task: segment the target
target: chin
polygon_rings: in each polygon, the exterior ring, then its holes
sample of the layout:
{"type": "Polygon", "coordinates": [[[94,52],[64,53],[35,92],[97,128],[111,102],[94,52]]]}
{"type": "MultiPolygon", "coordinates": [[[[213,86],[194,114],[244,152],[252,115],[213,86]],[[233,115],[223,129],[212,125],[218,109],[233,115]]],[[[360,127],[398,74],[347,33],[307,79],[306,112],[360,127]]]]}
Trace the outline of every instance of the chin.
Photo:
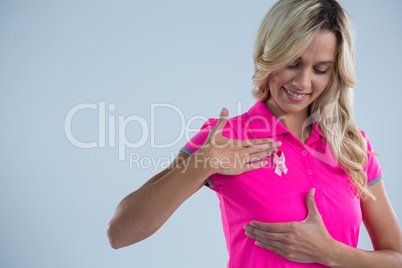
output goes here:
{"type": "Polygon", "coordinates": [[[294,107],[282,106],[281,108],[284,112],[293,114],[296,113],[301,113],[307,109],[308,109],[308,106],[302,107],[294,107]]]}

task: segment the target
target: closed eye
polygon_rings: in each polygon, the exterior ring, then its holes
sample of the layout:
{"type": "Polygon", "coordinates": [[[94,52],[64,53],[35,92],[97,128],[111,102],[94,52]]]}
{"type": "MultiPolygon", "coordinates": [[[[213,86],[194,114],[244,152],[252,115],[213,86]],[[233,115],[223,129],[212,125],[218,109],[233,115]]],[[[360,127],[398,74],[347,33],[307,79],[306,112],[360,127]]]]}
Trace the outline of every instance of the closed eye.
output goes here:
{"type": "MultiPolygon", "coordinates": [[[[296,69],[301,66],[300,65],[299,63],[298,63],[294,64],[291,64],[286,66],[287,69],[296,69]]],[[[322,70],[315,68],[314,67],[314,71],[318,74],[325,74],[328,72],[328,68],[327,70],[322,70]]]]}
{"type": "Polygon", "coordinates": [[[298,67],[300,65],[298,64],[295,64],[291,65],[287,65],[286,68],[290,69],[294,69],[298,67]]]}
{"type": "Polygon", "coordinates": [[[328,70],[323,71],[318,69],[314,69],[316,73],[321,74],[326,74],[328,70]]]}

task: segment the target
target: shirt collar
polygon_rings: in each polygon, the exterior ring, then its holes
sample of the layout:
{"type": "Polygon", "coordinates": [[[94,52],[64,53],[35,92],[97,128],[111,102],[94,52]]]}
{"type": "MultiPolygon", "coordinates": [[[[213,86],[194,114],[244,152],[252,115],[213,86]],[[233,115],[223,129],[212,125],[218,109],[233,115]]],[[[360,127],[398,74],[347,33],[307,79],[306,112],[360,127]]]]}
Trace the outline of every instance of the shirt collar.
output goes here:
{"type": "MultiPolygon", "coordinates": [[[[252,130],[257,138],[266,137],[272,137],[280,135],[287,133],[291,134],[291,132],[284,126],[280,120],[282,118],[276,118],[268,108],[264,101],[256,101],[256,103],[249,109],[247,113],[248,117],[248,124],[250,124],[252,130]]],[[[325,136],[313,118],[309,117],[308,125],[312,123],[313,127],[313,131],[309,139],[312,142],[320,138],[325,136]]]]}

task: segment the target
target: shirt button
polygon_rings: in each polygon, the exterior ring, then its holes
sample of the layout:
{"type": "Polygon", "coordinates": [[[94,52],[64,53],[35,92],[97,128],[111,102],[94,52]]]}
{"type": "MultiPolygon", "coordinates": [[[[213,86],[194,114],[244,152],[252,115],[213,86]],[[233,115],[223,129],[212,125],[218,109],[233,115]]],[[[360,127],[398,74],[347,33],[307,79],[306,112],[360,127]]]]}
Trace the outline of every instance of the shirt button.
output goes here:
{"type": "Polygon", "coordinates": [[[309,171],[307,171],[309,175],[312,175],[313,174],[313,170],[309,169],[307,170],[309,171]]]}
{"type": "Polygon", "coordinates": [[[306,156],[307,155],[307,151],[303,150],[302,153],[303,156],[306,156]]]}

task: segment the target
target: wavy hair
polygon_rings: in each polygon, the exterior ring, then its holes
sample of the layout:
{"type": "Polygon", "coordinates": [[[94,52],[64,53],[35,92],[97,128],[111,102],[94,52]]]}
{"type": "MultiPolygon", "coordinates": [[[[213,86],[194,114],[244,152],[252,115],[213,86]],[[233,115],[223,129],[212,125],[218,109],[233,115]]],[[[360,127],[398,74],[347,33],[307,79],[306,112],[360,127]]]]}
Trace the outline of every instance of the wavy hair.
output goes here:
{"type": "Polygon", "coordinates": [[[376,199],[367,185],[367,175],[364,168],[368,160],[367,153],[378,155],[369,151],[364,137],[352,120],[353,116],[353,90],[356,82],[354,66],[354,58],[353,29],[348,15],[336,0],[279,0],[264,17],[257,34],[253,56],[256,71],[252,77],[254,86],[251,92],[255,100],[264,101],[269,97],[268,79],[271,73],[288,65],[299,57],[308,46],[319,31],[330,31],[336,35],[339,48],[329,83],[319,96],[309,107],[309,115],[315,120],[325,136],[330,146],[331,151],[336,158],[339,166],[346,172],[354,192],[362,198],[370,197],[376,199]]]}

